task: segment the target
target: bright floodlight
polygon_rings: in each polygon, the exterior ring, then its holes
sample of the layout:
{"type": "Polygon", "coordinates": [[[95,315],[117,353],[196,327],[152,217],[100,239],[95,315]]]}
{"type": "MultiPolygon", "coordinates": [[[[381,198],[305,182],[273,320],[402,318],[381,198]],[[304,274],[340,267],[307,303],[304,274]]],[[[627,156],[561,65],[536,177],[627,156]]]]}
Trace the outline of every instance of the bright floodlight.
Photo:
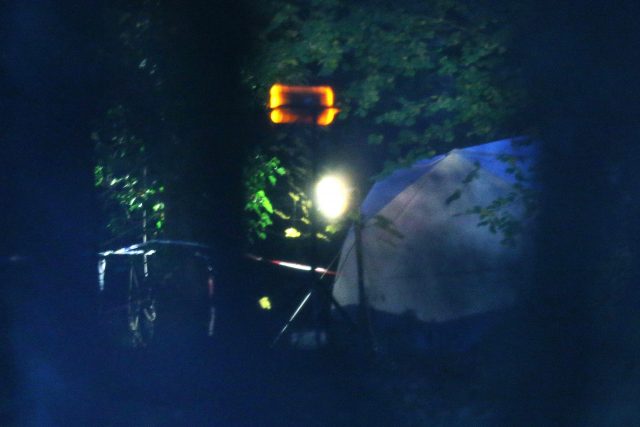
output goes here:
{"type": "Polygon", "coordinates": [[[335,219],[341,216],[347,210],[349,191],[347,185],[343,180],[336,176],[326,176],[317,183],[315,191],[316,201],[319,210],[327,219],[335,219]]]}

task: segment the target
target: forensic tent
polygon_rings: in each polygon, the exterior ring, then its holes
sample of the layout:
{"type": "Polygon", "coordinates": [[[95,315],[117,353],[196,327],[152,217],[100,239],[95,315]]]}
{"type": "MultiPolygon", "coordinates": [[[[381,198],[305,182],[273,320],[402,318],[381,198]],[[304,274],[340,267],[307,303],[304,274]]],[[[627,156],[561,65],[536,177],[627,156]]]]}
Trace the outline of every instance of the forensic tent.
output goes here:
{"type": "MultiPolygon", "coordinates": [[[[375,183],[362,204],[361,253],[364,286],[373,332],[378,340],[390,337],[420,348],[463,349],[476,342],[499,315],[513,305],[530,280],[532,223],[525,218],[527,212],[521,195],[534,185],[532,171],[537,150],[536,145],[526,138],[513,138],[461,149],[417,162],[409,168],[401,169],[375,183]],[[501,227],[493,228],[501,221],[508,226],[507,220],[514,220],[523,229],[512,242],[505,243],[501,227]],[[481,224],[482,220],[492,218],[498,221],[481,224]],[[480,213],[497,215],[481,218],[480,213]]],[[[338,303],[348,311],[355,312],[359,301],[355,237],[353,228],[343,244],[333,294],[338,303]]]]}

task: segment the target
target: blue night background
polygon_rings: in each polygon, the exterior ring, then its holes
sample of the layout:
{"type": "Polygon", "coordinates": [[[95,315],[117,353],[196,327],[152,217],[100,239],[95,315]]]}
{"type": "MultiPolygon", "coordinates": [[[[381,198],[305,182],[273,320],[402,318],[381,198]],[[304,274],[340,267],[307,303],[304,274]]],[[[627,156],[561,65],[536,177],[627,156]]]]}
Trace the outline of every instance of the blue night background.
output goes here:
{"type": "Polygon", "coordinates": [[[631,426],[640,423],[640,189],[640,104],[639,2],[464,1],[318,1],[312,0],[226,1],[182,0],[95,1],[5,0],[0,6],[0,426],[631,426]],[[296,124],[274,124],[268,89],[274,84],[333,87],[338,115],[327,127],[317,122],[323,108],[312,95],[283,102],[296,124]],[[350,178],[352,212],[331,223],[315,212],[311,186],[315,178],[333,169],[350,178]],[[385,216],[415,183],[426,183],[430,219],[450,210],[449,220],[471,228],[436,228],[420,210],[411,213],[411,235],[385,216]],[[397,309],[391,301],[402,301],[392,272],[420,275],[433,264],[434,274],[417,285],[449,284],[432,292],[420,309],[397,309]],[[438,277],[463,266],[469,267],[461,289],[487,282],[487,291],[453,296],[456,283],[438,277]],[[496,278],[475,267],[508,268],[508,284],[524,283],[515,293],[493,294],[496,278]],[[386,241],[415,244],[422,235],[426,246],[375,259],[370,254],[386,241]],[[427,176],[435,162],[449,158],[451,172],[427,176]],[[520,155],[536,161],[534,184],[523,170],[520,155]],[[491,187],[507,169],[509,193],[491,187]],[[490,162],[484,157],[491,141],[501,141],[490,162]]]}

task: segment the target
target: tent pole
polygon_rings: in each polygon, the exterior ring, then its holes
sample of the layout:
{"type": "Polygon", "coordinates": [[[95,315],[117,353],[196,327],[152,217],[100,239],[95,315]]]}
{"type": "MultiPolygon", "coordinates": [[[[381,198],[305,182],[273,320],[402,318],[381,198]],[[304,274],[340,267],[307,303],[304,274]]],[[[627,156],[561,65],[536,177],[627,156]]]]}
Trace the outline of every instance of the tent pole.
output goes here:
{"type": "Polygon", "coordinates": [[[374,352],[376,351],[376,347],[374,343],[368,304],[364,281],[363,247],[362,242],[362,215],[358,204],[356,216],[354,223],[355,245],[356,266],[358,293],[358,326],[360,327],[362,335],[364,339],[366,348],[374,352]]]}

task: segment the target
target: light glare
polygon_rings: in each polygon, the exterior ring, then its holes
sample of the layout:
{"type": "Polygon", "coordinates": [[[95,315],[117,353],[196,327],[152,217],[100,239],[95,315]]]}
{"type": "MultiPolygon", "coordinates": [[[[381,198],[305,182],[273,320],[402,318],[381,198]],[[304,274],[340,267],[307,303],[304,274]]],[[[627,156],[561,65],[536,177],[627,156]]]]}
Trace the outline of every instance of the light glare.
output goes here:
{"type": "Polygon", "coordinates": [[[316,186],[316,201],[319,211],[327,218],[331,220],[335,219],[343,215],[347,208],[348,204],[348,188],[344,181],[338,177],[334,176],[327,176],[320,180],[316,186]]]}

